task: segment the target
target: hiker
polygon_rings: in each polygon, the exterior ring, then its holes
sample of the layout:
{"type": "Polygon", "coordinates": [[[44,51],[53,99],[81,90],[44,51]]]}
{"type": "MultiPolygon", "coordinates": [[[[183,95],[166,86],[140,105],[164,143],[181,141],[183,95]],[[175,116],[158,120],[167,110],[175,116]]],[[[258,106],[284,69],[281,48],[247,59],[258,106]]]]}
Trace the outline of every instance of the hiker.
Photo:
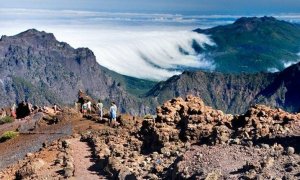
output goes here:
{"type": "Polygon", "coordinates": [[[81,90],[79,90],[78,95],[78,102],[77,100],[78,106],[78,111],[82,112],[82,107],[85,102],[84,95],[83,91],[81,90]]]}
{"type": "Polygon", "coordinates": [[[87,104],[87,108],[88,114],[91,114],[92,110],[92,104],[90,100],[88,100],[87,104]]]}
{"type": "Polygon", "coordinates": [[[11,116],[14,118],[16,118],[16,104],[13,104],[11,108],[11,116]]]}
{"type": "Polygon", "coordinates": [[[30,114],[31,114],[33,110],[33,105],[29,102],[27,102],[28,110],[29,108],[30,114]]]}
{"type": "Polygon", "coordinates": [[[53,108],[55,113],[56,113],[58,108],[56,104],[54,104],[53,108]]]}
{"type": "Polygon", "coordinates": [[[117,111],[117,107],[115,103],[116,102],[112,102],[111,104],[110,111],[110,117],[111,119],[110,124],[113,125],[116,123],[117,111]]]}
{"type": "Polygon", "coordinates": [[[78,93],[78,98],[82,98],[84,93],[82,92],[84,91],[80,89],[78,93]]]}
{"type": "Polygon", "coordinates": [[[87,107],[88,109],[87,105],[86,101],[85,101],[82,106],[82,111],[83,115],[86,115],[87,111],[87,107]]]}
{"type": "Polygon", "coordinates": [[[2,107],[1,109],[1,113],[0,118],[2,118],[6,116],[6,112],[2,107]]]}
{"type": "Polygon", "coordinates": [[[98,100],[98,102],[96,106],[97,106],[99,115],[100,116],[100,120],[102,120],[103,114],[103,102],[102,104],[100,100],[98,100]]]}

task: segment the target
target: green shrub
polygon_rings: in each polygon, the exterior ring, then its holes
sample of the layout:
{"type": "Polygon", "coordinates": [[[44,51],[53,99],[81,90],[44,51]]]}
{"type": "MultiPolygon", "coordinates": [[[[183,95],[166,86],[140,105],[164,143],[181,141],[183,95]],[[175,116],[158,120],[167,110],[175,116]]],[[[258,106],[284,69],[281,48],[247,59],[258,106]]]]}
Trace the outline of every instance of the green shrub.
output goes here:
{"type": "Polygon", "coordinates": [[[9,116],[6,116],[0,119],[0,125],[7,123],[10,123],[14,121],[14,118],[9,116]]]}
{"type": "Polygon", "coordinates": [[[2,142],[6,141],[10,139],[12,139],[18,136],[20,134],[18,132],[12,131],[8,131],[4,132],[0,138],[0,142],[2,142]]]}

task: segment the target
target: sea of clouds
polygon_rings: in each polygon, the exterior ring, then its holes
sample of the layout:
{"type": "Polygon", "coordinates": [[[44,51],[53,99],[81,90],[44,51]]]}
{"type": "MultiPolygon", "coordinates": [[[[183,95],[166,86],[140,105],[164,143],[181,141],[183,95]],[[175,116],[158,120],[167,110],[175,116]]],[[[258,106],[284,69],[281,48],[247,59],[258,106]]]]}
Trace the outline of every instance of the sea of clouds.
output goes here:
{"type": "Polygon", "coordinates": [[[213,60],[206,59],[204,54],[197,54],[192,47],[193,40],[200,45],[208,44],[215,45],[208,36],[191,31],[197,27],[205,28],[220,24],[233,22],[233,17],[213,17],[215,21],[211,21],[205,16],[201,17],[166,14],[117,13],[76,11],[31,10],[25,9],[0,9],[0,23],[1,21],[0,35],[14,35],[31,28],[53,33],[59,41],[63,41],[68,43],[75,48],[82,47],[88,47],[95,53],[98,63],[103,66],[122,74],[135,77],[154,80],[164,80],[174,75],[179,74],[184,70],[191,68],[213,70],[215,66],[213,60]],[[184,49],[184,54],[178,49],[184,49]]]}
{"type": "MultiPolygon", "coordinates": [[[[179,74],[185,69],[199,69],[212,70],[215,68],[214,61],[206,58],[205,54],[197,54],[192,47],[193,40],[200,45],[208,44],[215,45],[208,36],[192,32],[193,29],[200,28],[206,28],[218,25],[231,23],[241,16],[232,16],[212,15],[208,16],[171,14],[159,14],[125,13],[97,12],[61,10],[57,11],[51,10],[27,9],[0,9],[0,35],[14,35],[31,28],[53,33],[59,41],[63,41],[68,43],[75,48],[82,47],[88,47],[95,53],[98,63],[103,66],[122,74],[135,77],[154,80],[164,80],[174,75],[179,74]],[[186,53],[179,52],[179,48],[183,49],[186,53]]],[[[294,15],[285,15],[283,18],[294,22],[299,20],[300,16],[294,15]]],[[[276,17],[281,19],[281,16],[276,17]]]]}

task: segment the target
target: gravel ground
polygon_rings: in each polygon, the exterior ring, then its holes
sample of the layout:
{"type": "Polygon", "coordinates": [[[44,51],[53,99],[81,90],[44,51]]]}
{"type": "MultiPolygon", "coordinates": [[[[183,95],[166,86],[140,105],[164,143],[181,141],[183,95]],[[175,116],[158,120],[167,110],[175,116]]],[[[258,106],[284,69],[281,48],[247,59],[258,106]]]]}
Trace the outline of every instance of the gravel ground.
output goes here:
{"type": "Polygon", "coordinates": [[[201,179],[203,174],[217,174],[224,179],[251,179],[252,176],[256,178],[260,176],[264,179],[280,178],[280,179],[288,177],[295,177],[299,176],[300,170],[300,156],[296,154],[287,155],[286,150],[278,147],[276,151],[276,146],[271,146],[264,144],[261,146],[252,147],[237,145],[222,145],[208,146],[204,145],[200,146],[192,146],[191,150],[187,151],[184,155],[181,161],[176,164],[177,177],[186,178],[190,178],[192,177],[201,179]],[[255,168],[251,166],[257,166],[255,168]],[[289,169],[288,166],[292,166],[289,169]]]}
{"type": "MultiPolygon", "coordinates": [[[[0,157],[1,161],[0,162],[0,170],[1,170],[18,161],[24,158],[27,153],[37,152],[42,148],[44,144],[50,143],[60,138],[68,136],[72,134],[72,125],[70,121],[66,120],[60,122],[57,124],[48,125],[45,123],[40,124],[37,129],[33,130],[28,133],[20,134],[19,136],[6,142],[0,143],[0,153],[1,151],[0,157]]],[[[18,120],[11,124],[7,124],[2,126],[0,126],[0,130],[4,132],[10,130],[16,131],[19,126],[30,122],[30,117],[29,120],[19,121],[18,120]]]]}

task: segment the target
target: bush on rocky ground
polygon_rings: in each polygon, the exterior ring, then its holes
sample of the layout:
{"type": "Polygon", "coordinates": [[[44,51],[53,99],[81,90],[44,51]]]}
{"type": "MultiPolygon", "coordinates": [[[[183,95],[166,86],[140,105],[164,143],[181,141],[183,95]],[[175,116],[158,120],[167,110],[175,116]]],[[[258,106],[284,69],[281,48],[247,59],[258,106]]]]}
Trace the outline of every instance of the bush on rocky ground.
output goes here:
{"type": "Polygon", "coordinates": [[[20,134],[18,132],[12,131],[8,131],[4,132],[0,138],[0,142],[2,142],[6,141],[10,139],[12,139],[18,136],[20,134]]]}
{"type": "Polygon", "coordinates": [[[14,121],[13,117],[7,116],[6,116],[0,119],[0,125],[13,122],[14,121]]]}

